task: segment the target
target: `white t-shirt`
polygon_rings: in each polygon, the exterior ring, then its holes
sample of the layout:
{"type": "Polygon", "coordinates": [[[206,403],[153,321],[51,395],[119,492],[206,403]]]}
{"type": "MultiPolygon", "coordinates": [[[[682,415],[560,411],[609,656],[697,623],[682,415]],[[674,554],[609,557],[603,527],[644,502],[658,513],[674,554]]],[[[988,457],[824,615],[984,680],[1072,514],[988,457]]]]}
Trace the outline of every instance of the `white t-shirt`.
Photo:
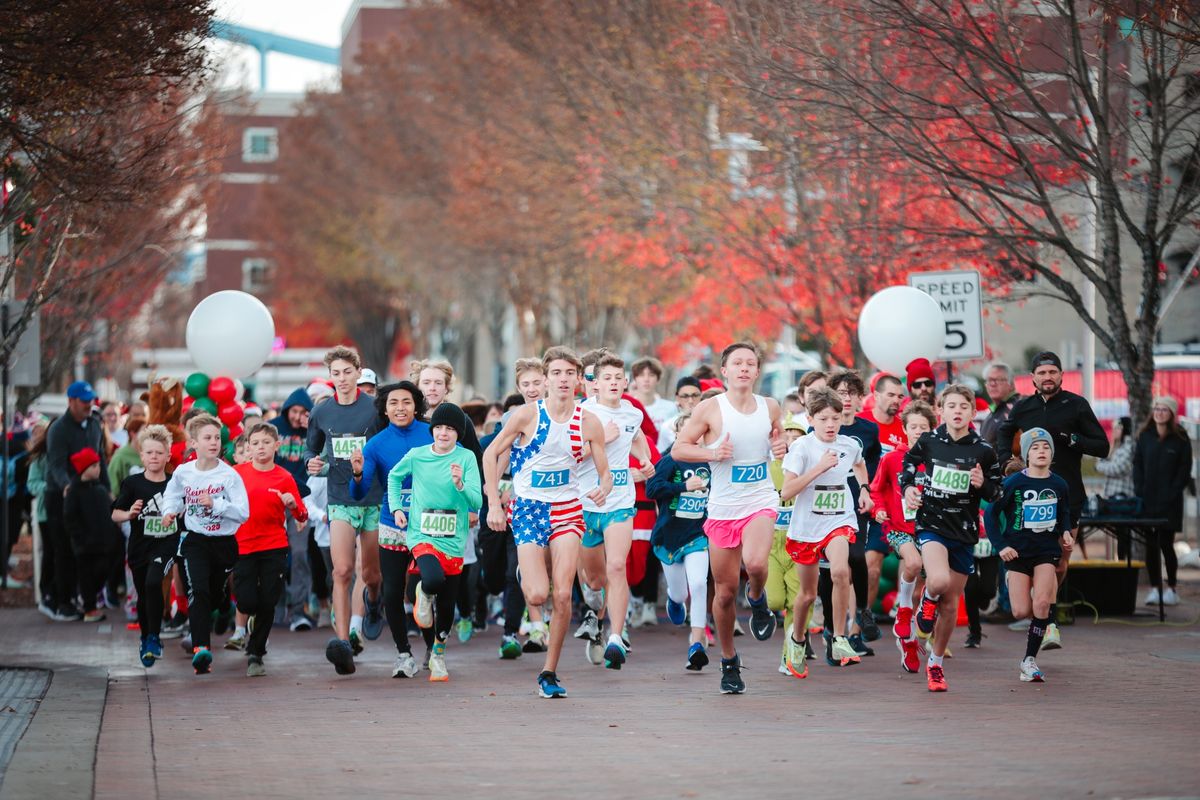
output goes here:
{"type": "Polygon", "coordinates": [[[659,431],[663,428],[667,421],[678,415],[679,411],[675,402],[666,398],[656,396],[654,402],[648,405],[643,404],[646,409],[646,413],[659,431]]]}
{"type": "Polygon", "coordinates": [[[788,539],[804,542],[819,542],[839,527],[848,526],[856,530],[858,526],[855,501],[849,489],[848,479],[853,473],[854,465],[862,461],[861,447],[850,437],[839,434],[832,443],[821,442],[814,433],[801,437],[791,445],[783,461],[783,467],[786,472],[800,476],[815,467],[827,449],[836,451],[839,457],[837,465],[824,472],[796,496],[788,535],[788,539]]]}

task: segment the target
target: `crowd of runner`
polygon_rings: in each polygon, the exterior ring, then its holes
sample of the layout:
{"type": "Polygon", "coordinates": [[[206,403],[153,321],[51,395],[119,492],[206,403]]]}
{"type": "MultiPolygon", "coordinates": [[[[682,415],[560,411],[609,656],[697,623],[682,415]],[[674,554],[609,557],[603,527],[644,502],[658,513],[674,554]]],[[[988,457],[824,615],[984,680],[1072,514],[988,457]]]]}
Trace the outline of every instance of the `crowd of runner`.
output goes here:
{"type": "Polygon", "coordinates": [[[484,634],[502,617],[498,658],[542,655],[536,690],[545,698],[567,696],[559,674],[563,645],[573,635],[589,664],[619,671],[633,658],[629,627],[658,622],[660,575],[666,586],[665,617],[690,631],[680,669],[702,671],[717,658],[721,693],[745,692],[737,636],[768,640],[782,627],[779,672],[803,680],[819,655],[830,668],[849,668],[875,653],[870,644],[885,636],[875,612],[884,558],[894,551],[899,561],[896,592],[886,615],[903,671],[924,674],[929,691],[947,691],[946,667],[961,602],[969,613],[966,649],[981,645],[980,613],[996,606],[998,590],[1028,638],[1016,672],[1021,681],[1041,682],[1038,651],[1061,646],[1054,601],[1074,544],[1072,531],[1084,508],[1081,456],[1110,454],[1108,438],[1085,400],[1062,389],[1062,365],[1053,353],[1040,353],[1030,365],[1037,394],[1019,399],[1005,364],[988,367],[989,403],[961,382],[937,388],[927,360],[910,363],[906,375],[811,372],[781,401],[755,394],[762,354],[741,341],[722,350],[718,365],[678,379],[673,401],[657,396],[663,366],[649,357],[631,364],[604,347],[581,355],[561,346],[515,363],[515,392],[501,403],[450,403],[455,371],[445,361],[416,362],[408,379],[381,385],[352,348],[336,346],[324,357],[329,379],[296,391],[273,413],[251,407],[228,460],[219,419],[194,409],[185,415],[186,449],[174,455],[170,430],[134,417],[122,428],[93,424],[95,393],[82,381],[69,387],[69,411],[47,431],[35,430],[28,477],[45,535],[39,608],[53,620],[98,622],[117,601],[128,568],[128,612],[140,633],[139,659],[148,669],[163,657],[164,639],[180,638],[197,676],[211,671],[215,644],[245,653],[248,676],[262,676],[273,624],[299,631],[331,627],[324,654],[338,675],[355,673],[357,655],[388,628],[396,651],[391,676],[449,681],[448,643],[484,634]],[[414,630],[426,647],[419,658],[411,649],[414,630]],[[992,392],[993,373],[1007,382],[992,392]]]}

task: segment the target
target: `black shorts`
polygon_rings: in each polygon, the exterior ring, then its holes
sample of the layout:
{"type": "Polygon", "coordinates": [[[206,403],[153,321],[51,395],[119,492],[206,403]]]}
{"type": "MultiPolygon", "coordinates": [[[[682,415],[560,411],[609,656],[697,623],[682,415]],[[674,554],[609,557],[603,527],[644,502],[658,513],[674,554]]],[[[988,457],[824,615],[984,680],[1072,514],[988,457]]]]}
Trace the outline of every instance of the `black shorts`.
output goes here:
{"type": "Polygon", "coordinates": [[[128,558],[130,568],[142,566],[157,561],[163,566],[164,571],[177,556],[181,537],[177,534],[161,537],[152,537],[144,536],[136,543],[131,542],[128,558]]]}
{"type": "Polygon", "coordinates": [[[1023,574],[1032,577],[1036,566],[1046,564],[1057,567],[1062,554],[1047,553],[1033,556],[1020,556],[1010,561],[1004,562],[1005,568],[1009,571],[1023,574]]]}

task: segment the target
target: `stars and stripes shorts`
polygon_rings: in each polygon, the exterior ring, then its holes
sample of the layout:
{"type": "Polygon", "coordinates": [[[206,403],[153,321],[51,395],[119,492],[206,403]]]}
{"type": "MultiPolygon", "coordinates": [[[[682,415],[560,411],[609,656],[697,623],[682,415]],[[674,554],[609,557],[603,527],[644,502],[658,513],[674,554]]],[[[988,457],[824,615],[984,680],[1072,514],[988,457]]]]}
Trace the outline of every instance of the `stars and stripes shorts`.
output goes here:
{"type": "Polygon", "coordinates": [[[509,521],[515,542],[518,546],[524,544],[534,544],[540,547],[547,547],[550,541],[564,534],[574,534],[582,539],[585,530],[581,500],[577,499],[556,503],[515,497],[509,508],[509,521]]]}

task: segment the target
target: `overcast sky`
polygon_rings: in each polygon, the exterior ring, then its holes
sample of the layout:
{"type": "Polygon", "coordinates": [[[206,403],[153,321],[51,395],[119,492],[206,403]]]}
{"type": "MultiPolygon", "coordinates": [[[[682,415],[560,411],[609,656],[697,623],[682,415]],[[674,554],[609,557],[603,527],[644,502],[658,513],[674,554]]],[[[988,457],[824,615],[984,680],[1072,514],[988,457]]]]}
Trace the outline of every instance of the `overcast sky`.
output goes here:
{"type": "MultiPolygon", "coordinates": [[[[352,0],[213,0],[217,18],[228,22],[335,47],[340,46],[342,22],[352,0]]],[[[271,54],[268,59],[268,91],[301,92],[310,84],[334,81],[338,71],[336,67],[280,54],[271,54]]],[[[259,54],[251,48],[214,39],[211,45],[217,64],[223,71],[222,83],[226,85],[245,85],[257,90],[259,54]]]]}

